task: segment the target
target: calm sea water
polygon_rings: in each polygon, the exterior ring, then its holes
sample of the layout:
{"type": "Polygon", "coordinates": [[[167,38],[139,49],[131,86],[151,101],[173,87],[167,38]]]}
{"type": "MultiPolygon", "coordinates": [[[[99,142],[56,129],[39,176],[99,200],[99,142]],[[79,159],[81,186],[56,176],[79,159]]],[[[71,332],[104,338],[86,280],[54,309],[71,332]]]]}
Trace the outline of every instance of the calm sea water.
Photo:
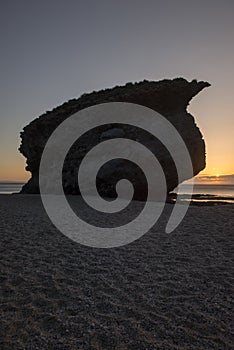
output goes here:
{"type": "MultiPolygon", "coordinates": [[[[225,197],[230,197],[234,198],[234,185],[220,185],[222,184],[217,185],[211,184],[209,185],[205,184],[201,184],[197,185],[194,185],[193,190],[193,194],[212,195],[220,196],[225,197]]],[[[182,187],[182,193],[187,194],[191,194],[190,190],[189,185],[183,184],[182,187]]]]}
{"type": "Polygon", "coordinates": [[[21,189],[24,184],[25,183],[13,182],[0,182],[0,194],[7,194],[18,193],[21,189]]]}
{"type": "MultiPolygon", "coordinates": [[[[226,197],[230,197],[234,198],[234,185],[202,185],[198,184],[200,185],[194,185],[193,193],[196,194],[204,194],[220,196],[226,197]]],[[[6,183],[0,182],[0,194],[7,194],[16,193],[20,191],[23,185],[23,183],[13,182],[6,183]]],[[[184,184],[182,188],[184,194],[189,194],[189,186],[184,184]]]]}

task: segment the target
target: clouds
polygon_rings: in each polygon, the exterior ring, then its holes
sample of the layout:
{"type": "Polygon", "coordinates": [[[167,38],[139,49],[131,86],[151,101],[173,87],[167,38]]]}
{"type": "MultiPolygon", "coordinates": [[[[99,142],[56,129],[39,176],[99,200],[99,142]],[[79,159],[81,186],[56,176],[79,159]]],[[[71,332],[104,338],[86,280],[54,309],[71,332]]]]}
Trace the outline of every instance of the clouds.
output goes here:
{"type": "Polygon", "coordinates": [[[198,184],[204,184],[202,183],[210,184],[214,183],[215,184],[233,184],[234,186],[234,174],[229,174],[231,175],[201,175],[196,177],[195,179],[195,183],[198,184]]]}

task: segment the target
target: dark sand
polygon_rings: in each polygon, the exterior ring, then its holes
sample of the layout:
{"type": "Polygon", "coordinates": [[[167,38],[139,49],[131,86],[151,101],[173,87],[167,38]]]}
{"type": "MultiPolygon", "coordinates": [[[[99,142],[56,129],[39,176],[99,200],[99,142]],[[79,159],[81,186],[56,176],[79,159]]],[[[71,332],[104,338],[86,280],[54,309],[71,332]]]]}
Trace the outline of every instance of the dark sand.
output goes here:
{"type": "Polygon", "coordinates": [[[148,234],[127,246],[111,249],[98,249],[82,246],[70,240],[57,231],[46,215],[38,196],[22,195],[0,195],[1,263],[1,306],[0,349],[7,350],[30,349],[50,350],[65,349],[130,349],[134,350],[169,349],[203,350],[208,349],[233,349],[233,275],[233,247],[234,205],[207,207],[191,207],[186,217],[177,229],[171,234],[163,233],[168,211],[172,210],[169,203],[160,221],[148,234]]]}

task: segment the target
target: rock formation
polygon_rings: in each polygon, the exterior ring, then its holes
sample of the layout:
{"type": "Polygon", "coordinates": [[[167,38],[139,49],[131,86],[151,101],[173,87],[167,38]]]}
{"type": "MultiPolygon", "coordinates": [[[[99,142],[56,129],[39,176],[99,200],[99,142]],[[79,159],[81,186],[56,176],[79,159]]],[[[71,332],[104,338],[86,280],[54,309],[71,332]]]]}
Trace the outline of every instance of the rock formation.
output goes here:
{"type": "MultiPolygon", "coordinates": [[[[205,166],[205,144],[201,133],[195,123],[193,116],[185,111],[191,99],[203,89],[211,85],[206,82],[193,80],[189,82],[182,78],[177,78],[172,80],[152,81],[144,81],[137,83],[129,83],[125,85],[86,94],[77,99],[73,99],[37,118],[24,128],[21,137],[22,141],[19,150],[27,158],[27,170],[32,174],[31,179],[23,187],[21,193],[39,193],[38,177],[40,160],[46,141],[58,125],[67,118],[76,112],[90,106],[106,102],[127,102],[139,104],[150,108],[165,116],[175,127],[182,137],[190,153],[194,170],[194,176],[200,172],[205,166]]],[[[166,148],[157,140],[147,133],[136,128],[118,124],[108,124],[85,134],[73,145],[65,160],[63,172],[63,183],[65,194],[80,194],[77,182],[77,170],[82,159],[91,148],[103,140],[119,137],[126,137],[138,141],[148,147],[156,156],[162,165],[167,181],[168,193],[178,185],[178,179],[175,165],[166,148]]],[[[119,159],[109,162],[100,169],[97,178],[97,185],[99,193],[104,196],[111,197],[116,196],[115,185],[119,179],[127,178],[133,183],[135,190],[134,199],[145,199],[147,194],[146,180],[141,170],[128,161],[119,159]]]]}

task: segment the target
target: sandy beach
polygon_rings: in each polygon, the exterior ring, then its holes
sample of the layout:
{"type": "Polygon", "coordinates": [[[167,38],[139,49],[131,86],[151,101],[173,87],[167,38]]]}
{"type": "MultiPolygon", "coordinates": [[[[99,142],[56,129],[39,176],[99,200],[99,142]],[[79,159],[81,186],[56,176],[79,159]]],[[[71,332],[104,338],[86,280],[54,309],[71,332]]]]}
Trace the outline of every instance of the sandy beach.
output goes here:
{"type": "MultiPolygon", "coordinates": [[[[234,345],[233,338],[233,247],[234,205],[197,207],[192,205],[180,226],[171,234],[165,234],[164,229],[172,204],[167,204],[162,217],[152,230],[138,240],[126,246],[110,249],[97,249],[79,245],[60,233],[49,220],[41,203],[39,195],[0,195],[1,278],[1,303],[0,348],[4,350],[38,349],[42,350],[99,349],[165,350],[232,349],[234,345]]],[[[73,205],[79,207],[79,199],[72,197],[73,205]]]]}

